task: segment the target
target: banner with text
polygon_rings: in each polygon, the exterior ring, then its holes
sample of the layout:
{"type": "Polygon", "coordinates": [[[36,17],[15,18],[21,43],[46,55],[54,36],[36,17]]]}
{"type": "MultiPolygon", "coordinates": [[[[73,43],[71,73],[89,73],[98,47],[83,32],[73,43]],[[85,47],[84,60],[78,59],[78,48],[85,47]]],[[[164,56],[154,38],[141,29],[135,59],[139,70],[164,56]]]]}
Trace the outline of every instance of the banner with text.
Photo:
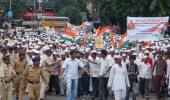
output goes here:
{"type": "Polygon", "coordinates": [[[163,38],[163,34],[165,33],[167,25],[169,18],[170,17],[127,17],[127,36],[129,40],[133,40],[146,41],[151,41],[158,40],[163,38]]]}

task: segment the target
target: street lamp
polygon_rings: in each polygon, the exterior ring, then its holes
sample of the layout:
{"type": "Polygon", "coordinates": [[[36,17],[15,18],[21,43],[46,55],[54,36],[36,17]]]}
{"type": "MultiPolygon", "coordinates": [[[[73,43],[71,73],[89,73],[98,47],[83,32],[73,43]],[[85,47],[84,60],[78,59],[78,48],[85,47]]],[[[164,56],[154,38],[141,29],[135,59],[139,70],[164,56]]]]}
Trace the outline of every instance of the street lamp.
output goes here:
{"type": "Polygon", "coordinates": [[[9,9],[10,12],[11,10],[12,1],[10,0],[9,9]]]}
{"type": "Polygon", "coordinates": [[[36,10],[35,12],[36,4],[36,0],[34,0],[34,4],[33,17],[33,30],[35,26],[35,20],[36,10]]]}
{"type": "Polygon", "coordinates": [[[1,7],[0,11],[0,15],[1,13],[0,20],[2,18],[3,8],[2,3],[3,1],[2,0],[0,1],[1,3],[0,9],[1,7]]]}
{"type": "MultiPolygon", "coordinates": [[[[34,13],[33,11],[34,15],[34,19],[33,17],[34,21],[33,19],[34,23],[34,29],[36,25],[37,24],[36,22],[37,12],[36,5],[37,1],[39,4],[39,8],[41,6],[42,2],[42,0],[34,0],[34,13]]],[[[42,11],[41,9],[41,13],[42,15],[42,11]]],[[[38,10],[39,10],[39,9],[38,8],[38,10]]]]}

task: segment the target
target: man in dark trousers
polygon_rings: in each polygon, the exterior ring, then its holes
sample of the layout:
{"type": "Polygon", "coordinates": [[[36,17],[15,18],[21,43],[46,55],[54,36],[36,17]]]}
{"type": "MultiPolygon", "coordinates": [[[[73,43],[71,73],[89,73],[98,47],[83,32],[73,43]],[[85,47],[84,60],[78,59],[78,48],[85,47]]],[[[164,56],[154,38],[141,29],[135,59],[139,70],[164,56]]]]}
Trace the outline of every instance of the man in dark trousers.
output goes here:
{"type": "Polygon", "coordinates": [[[161,91],[161,86],[162,88],[164,81],[165,83],[165,77],[167,70],[167,64],[165,60],[164,61],[162,52],[159,52],[157,57],[159,58],[155,61],[154,66],[154,72],[156,83],[156,89],[157,95],[157,99],[160,100],[163,94],[161,91]]]}

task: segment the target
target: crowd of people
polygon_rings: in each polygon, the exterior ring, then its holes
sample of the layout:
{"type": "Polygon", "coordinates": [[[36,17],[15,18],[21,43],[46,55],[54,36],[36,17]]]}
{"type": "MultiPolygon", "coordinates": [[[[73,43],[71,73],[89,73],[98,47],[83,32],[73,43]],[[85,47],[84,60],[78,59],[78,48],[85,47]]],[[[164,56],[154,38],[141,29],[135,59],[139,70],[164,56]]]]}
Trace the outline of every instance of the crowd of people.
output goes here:
{"type": "Polygon", "coordinates": [[[129,46],[128,48],[122,48],[121,50],[112,48],[113,49],[108,49],[102,48],[98,49],[91,45],[90,46],[86,45],[72,43],[68,43],[65,41],[58,40],[55,35],[51,36],[45,33],[28,32],[24,34],[18,33],[7,35],[5,33],[1,33],[0,42],[0,100],[13,100],[13,94],[17,95],[15,100],[24,100],[24,96],[26,91],[28,94],[29,100],[44,100],[45,96],[54,93],[57,95],[66,96],[66,100],[82,100],[84,95],[90,94],[91,99],[100,100],[108,100],[108,96],[111,95],[113,99],[118,100],[129,100],[131,97],[133,100],[137,100],[137,97],[140,96],[145,99],[150,98],[150,93],[155,93],[157,97],[157,100],[160,100],[164,97],[168,95],[168,91],[170,88],[170,43],[170,39],[166,39],[162,40],[154,41],[148,46],[144,46],[140,41],[136,47],[129,46]]]}

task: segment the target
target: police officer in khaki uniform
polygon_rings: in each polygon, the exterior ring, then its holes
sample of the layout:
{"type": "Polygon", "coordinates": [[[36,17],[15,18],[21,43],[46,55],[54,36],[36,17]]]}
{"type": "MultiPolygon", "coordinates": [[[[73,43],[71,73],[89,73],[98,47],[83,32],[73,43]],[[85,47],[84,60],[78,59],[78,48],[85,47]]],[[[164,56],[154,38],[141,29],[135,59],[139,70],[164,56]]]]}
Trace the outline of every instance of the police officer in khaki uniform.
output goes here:
{"type": "Polygon", "coordinates": [[[0,64],[2,64],[3,63],[2,58],[3,57],[8,54],[8,48],[5,46],[3,46],[0,50],[1,51],[0,56],[0,64]]]}
{"type": "Polygon", "coordinates": [[[14,62],[14,67],[13,67],[16,73],[16,77],[17,76],[14,81],[14,85],[16,92],[16,99],[18,100],[19,94],[20,90],[19,92],[19,87],[21,84],[21,80],[23,76],[23,73],[26,67],[28,62],[27,61],[26,57],[25,52],[20,52],[19,55],[19,59],[14,62]]]}
{"type": "MultiPolygon", "coordinates": [[[[28,90],[28,94],[29,100],[39,100],[40,94],[40,77],[42,77],[42,78],[45,83],[46,89],[48,88],[48,84],[46,79],[45,76],[46,78],[44,71],[40,66],[40,58],[41,57],[37,56],[32,59],[33,63],[34,64],[27,67],[26,68],[24,72],[22,82],[20,83],[22,83],[20,88],[23,89],[25,84],[27,84],[24,82],[29,82],[27,83],[28,87],[27,85],[28,90]]],[[[19,99],[22,100],[22,99],[23,98],[19,99]]]]}
{"type": "Polygon", "coordinates": [[[10,56],[8,55],[4,56],[2,59],[3,61],[1,65],[0,66],[0,81],[1,79],[0,84],[0,100],[12,100],[12,94],[13,84],[13,80],[15,76],[15,72],[12,65],[10,63],[10,56]]]}
{"type": "MultiPolygon", "coordinates": [[[[60,62],[61,60],[60,58],[58,61],[58,59],[55,61],[52,60],[52,58],[50,58],[52,54],[52,52],[50,48],[48,46],[46,49],[45,47],[44,53],[45,53],[43,57],[42,64],[43,62],[43,68],[45,72],[47,81],[49,83],[50,74],[51,72],[50,73],[51,67],[51,66],[60,62]]],[[[40,96],[40,100],[44,100],[43,99],[45,95],[46,89],[44,82],[42,81],[41,85],[40,96]]]]}
{"type": "MultiPolygon", "coordinates": [[[[5,100],[6,98],[6,92],[5,94],[6,90],[5,77],[4,66],[0,66],[0,100],[5,100]]],[[[3,61],[0,62],[3,63],[3,61]]],[[[1,59],[3,58],[2,56],[1,59]]]]}

